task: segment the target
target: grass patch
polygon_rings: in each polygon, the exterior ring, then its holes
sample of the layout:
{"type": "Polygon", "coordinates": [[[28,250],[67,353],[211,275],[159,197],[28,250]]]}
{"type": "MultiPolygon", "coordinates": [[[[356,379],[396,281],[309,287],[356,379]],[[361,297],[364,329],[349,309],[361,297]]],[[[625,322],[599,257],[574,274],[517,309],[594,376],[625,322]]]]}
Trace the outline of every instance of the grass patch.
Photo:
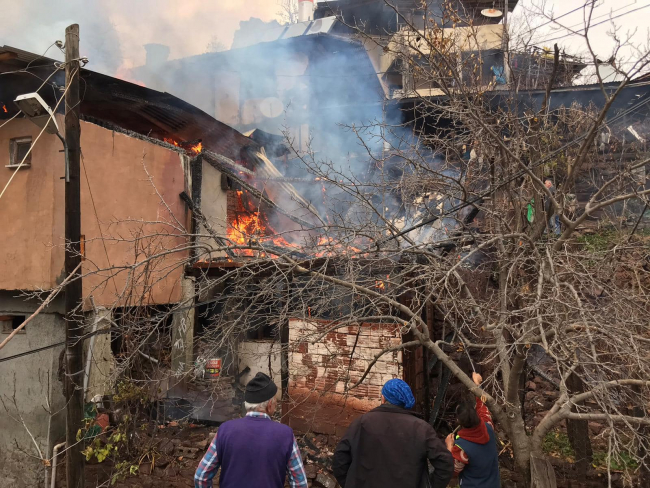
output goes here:
{"type": "MultiPolygon", "coordinates": [[[[630,470],[633,471],[637,469],[639,465],[637,459],[627,451],[622,451],[618,453],[613,453],[610,462],[611,469],[614,471],[626,471],[630,470]]],[[[599,451],[594,451],[593,458],[593,466],[598,469],[607,469],[607,451],[599,451]]]]}
{"type": "Polygon", "coordinates": [[[618,239],[620,234],[617,231],[609,229],[611,230],[603,230],[594,234],[583,235],[577,238],[577,241],[585,247],[589,252],[596,253],[604,252],[612,248],[618,239]]]}
{"type": "MultiPolygon", "coordinates": [[[[546,434],[542,444],[542,448],[545,454],[571,463],[575,462],[575,453],[571,445],[567,434],[559,431],[551,431],[546,434]]],[[[634,472],[639,466],[637,458],[628,451],[621,451],[617,453],[612,453],[610,460],[610,466],[612,471],[623,472],[634,472]]],[[[601,470],[607,470],[608,455],[606,450],[594,450],[592,467],[601,470]]]]}
{"type": "Polygon", "coordinates": [[[547,433],[543,441],[542,446],[543,451],[548,455],[565,460],[569,462],[574,462],[575,457],[575,453],[571,445],[567,434],[559,431],[552,431],[547,433]]]}

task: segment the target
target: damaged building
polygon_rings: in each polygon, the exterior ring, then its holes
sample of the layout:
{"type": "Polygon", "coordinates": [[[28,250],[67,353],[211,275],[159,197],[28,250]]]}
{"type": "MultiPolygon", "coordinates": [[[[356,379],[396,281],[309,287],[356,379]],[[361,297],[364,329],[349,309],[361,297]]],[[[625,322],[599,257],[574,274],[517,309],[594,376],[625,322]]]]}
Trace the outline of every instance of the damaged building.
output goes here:
{"type": "MultiPolygon", "coordinates": [[[[82,180],[81,193],[84,314],[86,318],[84,386],[86,401],[102,405],[124,374],[136,370],[150,376],[150,395],[160,406],[157,414],[219,423],[239,414],[238,386],[260,370],[270,374],[287,397],[284,405],[292,405],[291,397],[302,399],[314,388],[333,393],[332,406],[347,413],[335,427],[331,409],[325,420],[319,411],[287,409],[286,421],[297,426],[316,415],[322,420],[315,428],[333,434],[358,414],[379,403],[379,385],[388,378],[403,376],[402,358],[395,355],[382,362],[381,371],[366,379],[348,404],[341,364],[322,368],[325,358],[356,353],[357,367],[347,363],[359,380],[363,368],[388,340],[401,341],[395,324],[376,325],[372,335],[360,337],[360,327],[331,333],[318,345],[304,343],[290,352],[287,344],[315,326],[290,317],[291,302],[271,321],[267,309],[241,333],[222,341],[213,323],[216,314],[236,324],[241,297],[228,288],[238,282],[224,280],[222,275],[246,262],[252,254],[232,247],[250,245],[251,235],[265,242],[267,249],[292,247],[282,235],[301,232],[317,224],[318,211],[283,177],[258,141],[243,134],[175,96],[83,69],[80,76],[84,89],[81,106],[82,180]]],[[[55,289],[63,280],[64,236],[64,154],[60,139],[21,114],[14,101],[21,95],[38,92],[62,132],[64,73],[53,60],[4,45],[0,50],[0,121],[0,143],[5,144],[2,185],[6,186],[1,238],[4,254],[0,313],[5,339],[39,308],[43,290],[55,289]]],[[[35,449],[49,460],[64,434],[63,353],[66,336],[62,293],[27,324],[1,351],[2,393],[7,415],[2,420],[0,471],[17,486],[33,486],[45,473],[41,463],[29,454],[35,449]]]]}
{"type": "MultiPolygon", "coordinates": [[[[195,261],[223,255],[217,235],[225,236],[236,193],[226,175],[249,171],[259,163],[267,173],[274,170],[270,162],[255,158],[260,147],[251,139],[174,96],[83,69],[80,79],[84,87],[81,108],[82,181],[81,185],[84,312],[88,320],[84,384],[87,402],[110,391],[135,356],[146,362],[164,365],[167,379],[156,383],[156,395],[163,398],[177,385],[168,377],[181,377],[194,368],[194,308],[178,306],[195,298],[195,281],[185,267],[195,261]],[[130,348],[128,328],[132,323],[151,324],[160,316],[165,319],[154,324],[159,344],[142,350],[130,348]],[[201,225],[210,221],[210,234],[201,225]],[[202,248],[202,256],[192,254],[202,248]]],[[[0,313],[3,339],[9,335],[37,310],[44,291],[56,288],[64,278],[64,153],[60,139],[21,114],[13,100],[22,95],[37,92],[53,112],[57,127],[63,130],[63,71],[53,60],[6,46],[0,48],[0,143],[6,148],[2,153],[3,206],[0,239],[3,252],[0,313]]],[[[36,447],[49,460],[64,431],[63,351],[66,335],[62,292],[3,348],[0,354],[2,377],[1,392],[6,415],[2,415],[0,473],[17,486],[34,486],[41,475],[40,462],[29,454],[36,447]]],[[[265,194],[254,193],[268,203],[288,190],[287,185],[275,188],[270,184],[265,194]]],[[[233,415],[232,398],[228,399],[225,415],[233,415]]]]}
{"type": "MultiPolygon", "coordinates": [[[[446,131],[445,121],[423,119],[419,101],[445,104],[439,79],[420,83],[392,52],[417,41],[405,30],[400,17],[378,0],[344,0],[312,6],[310,1],[300,1],[303,18],[296,25],[273,25],[239,37],[231,50],[169,61],[165,45],[147,45],[147,64],[132,72],[147,87],[82,70],[82,218],[85,313],[88,317],[86,400],[104,396],[127,368],[144,370],[155,385],[156,415],[218,423],[239,414],[241,386],[259,370],[272,376],[283,396],[283,420],[298,431],[339,436],[353,418],[379,404],[381,385],[391,378],[404,378],[414,389],[418,410],[434,421],[440,414],[449,376],[420,346],[376,357],[385,349],[411,340],[401,334],[398,312],[387,310],[380,319],[347,323],[354,310],[369,306],[352,293],[331,286],[326,297],[308,300],[311,268],[344,280],[351,272],[334,258],[325,209],[333,205],[345,218],[364,218],[363,209],[354,208],[339,194],[325,196],[326,186],[300,165],[300,158],[309,153],[338,161],[360,181],[372,181],[378,172],[367,156],[379,153],[395,186],[403,175],[391,161],[395,148],[384,134],[376,134],[373,147],[361,147],[355,130],[372,120],[398,124],[412,134],[446,131]],[[286,253],[295,269],[282,268],[275,256],[286,253]],[[155,255],[155,267],[134,266],[155,255]],[[311,256],[301,252],[303,242],[310,242],[311,256]],[[362,37],[349,26],[364,26],[362,37]],[[373,371],[363,375],[374,359],[373,371]]],[[[50,60],[6,46],[0,49],[0,144],[5,144],[3,186],[10,178],[1,225],[5,272],[0,279],[0,315],[6,336],[37,309],[39,292],[56,287],[63,280],[63,155],[60,141],[20,115],[13,101],[24,93],[39,92],[61,126],[63,73],[50,60]]],[[[15,441],[28,451],[32,434],[49,458],[62,433],[61,351],[66,337],[60,296],[1,351],[2,390],[23,414],[23,423],[2,417],[0,471],[18,485],[26,455],[12,449],[15,441]]],[[[483,60],[481,73],[473,80],[488,90],[495,108],[508,103],[504,84],[503,23],[480,12],[493,4],[479,0],[462,2],[479,34],[471,37],[467,26],[438,25],[454,37],[460,61],[477,55],[483,60]]],[[[548,52],[513,53],[512,62],[522,112],[540,107],[552,65],[548,52]]],[[[398,199],[370,201],[394,217],[398,231],[452,208],[459,202],[426,190],[407,203],[398,199]]],[[[579,95],[585,104],[604,105],[600,87],[570,87],[570,82],[585,65],[579,59],[562,56],[563,85],[551,92],[550,110],[569,105],[579,95]]],[[[602,153],[619,162],[629,143],[644,145],[646,110],[633,113],[623,131],[601,137],[602,153]]],[[[357,280],[376,290],[402,286],[391,270],[399,266],[399,258],[384,268],[359,261],[357,280]]],[[[648,83],[637,83],[624,90],[612,110],[618,114],[648,97],[648,83]]],[[[419,242],[436,243],[458,230],[441,221],[408,235],[419,242]]],[[[423,316],[433,337],[446,339],[444,320],[428,305],[423,316]]],[[[417,2],[402,1],[398,7],[413,23],[422,16],[417,2]]],[[[361,254],[352,242],[338,245],[336,252],[361,254]]],[[[460,216],[468,226],[482,217],[470,210],[460,216]]],[[[585,182],[577,201],[582,203],[594,190],[585,182]]],[[[434,164],[442,157],[428,147],[425,156],[434,164]]],[[[412,298],[406,290],[398,296],[407,304],[412,298]]],[[[454,161],[444,169],[457,171],[454,161]]]]}
{"type": "MultiPolygon", "coordinates": [[[[453,89],[453,80],[426,79],[419,81],[395,53],[403,49],[424,59],[430,54],[417,39],[423,12],[418,2],[398,1],[398,14],[381,0],[344,0],[319,3],[314,10],[310,1],[300,2],[303,15],[296,24],[260,26],[260,22],[243,23],[231,50],[172,60],[166,59],[170,51],[163,46],[147,46],[147,64],[134,70],[132,76],[155,88],[170,91],[243,132],[259,143],[278,172],[273,178],[289,184],[318,211],[325,209],[320,185],[314,183],[312,175],[302,167],[300,158],[309,153],[335,161],[362,181],[371,181],[376,167],[368,161],[368,153],[387,163],[400,148],[389,139],[394,135],[365,133],[375,144],[363,148],[354,130],[374,122],[402,127],[410,134],[444,134],[452,124],[436,116],[431,107],[448,101],[441,88],[443,82],[453,89]]],[[[243,343],[247,349],[235,374],[240,375],[250,363],[261,362],[283,387],[299,397],[316,392],[319,401],[297,402],[287,422],[329,433],[337,429],[325,421],[332,413],[318,414],[325,391],[336,405],[337,393],[351,410],[340,417],[347,420],[378,400],[376,389],[367,387],[368,395],[354,400],[342,393],[355,376],[331,358],[353,356],[354,340],[342,331],[319,337],[323,344],[299,344],[284,357],[276,341],[294,344],[300,334],[288,324],[299,324],[290,312],[264,312],[275,317],[276,335],[261,326],[255,343],[250,335],[243,343]],[[305,408],[310,403],[318,408],[305,408]]],[[[464,1],[458,3],[469,21],[456,26],[442,18],[442,4],[432,5],[432,14],[442,35],[451,40],[460,64],[478,58],[480,70],[461,72],[461,80],[485,92],[485,100],[496,110],[509,105],[511,92],[505,89],[505,71],[503,11],[495,15],[492,2],[464,1]]],[[[511,79],[516,88],[516,110],[522,114],[540,109],[553,68],[554,54],[541,48],[510,53],[511,79]]],[[[587,63],[578,58],[561,52],[554,88],[549,99],[549,111],[569,107],[576,100],[583,106],[602,107],[605,102],[600,86],[571,86],[587,63]]],[[[405,357],[395,355],[384,368],[386,375],[406,377],[417,393],[419,409],[433,408],[424,401],[428,366],[424,352],[420,348],[405,357]]],[[[426,192],[409,202],[411,214],[395,219],[399,230],[456,206],[458,199],[441,199],[432,192],[426,192]]],[[[622,159],[618,156],[646,142],[632,135],[648,116],[645,108],[626,119],[632,130],[619,134],[620,140],[634,145],[603,149],[617,165],[622,159]]],[[[646,83],[634,83],[624,89],[611,110],[611,116],[637,105],[649,95],[646,83]]],[[[419,242],[442,241],[456,230],[451,222],[437,222],[409,235],[419,242]]],[[[577,210],[594,191],[593,179],[580,182],[576,205],[577,210]]],[[[200,263],[206,274],[223,275],[234,263],[200,263]]],[[[468,211],[459,217],[478,228],[481,216],[468,211]]],[[[388,164],[385,169],[396,182],[403,174],[388,164]]],[[[362,339],[380,350],[380,338],[370,335],[362,339]]],[[[428,158],[434,163],[442,157],[429,147],[428,158]]],[[[299,325],[307,335],[317,322],[299,325]]],[[[454,161],[444,168],[451,173],[459,170],[454,161]]],[[[395,339],[389,331],[395,324],[386,324],[385,337],[395,339]]],[[[405,202],[395,201],[386,206],[397,209],[405,202]]],[[[604,88],[611,93],[616,87],[610,83],[604,88]]],[[[246,204],[234,204],[245,214],[246,204]]],[[[372,378],[374,384],[388,377],[372,378]]],[[[327,318],[336,321],[334,312],[327,318]]]]}

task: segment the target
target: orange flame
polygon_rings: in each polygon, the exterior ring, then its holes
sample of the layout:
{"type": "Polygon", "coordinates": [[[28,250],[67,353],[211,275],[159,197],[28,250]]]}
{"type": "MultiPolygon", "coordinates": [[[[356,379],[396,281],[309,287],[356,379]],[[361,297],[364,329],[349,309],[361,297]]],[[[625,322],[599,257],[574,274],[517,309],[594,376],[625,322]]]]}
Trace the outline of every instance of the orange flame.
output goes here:
{"type": "MultiPolygon", "coordinates": [[[[272,243],[276,247],[288,250],[293,249],[299,249],[300,245],[288,241],[280,235],[276,231],[270,224],[266,215],[254,207],[244,197],[245,191],[237,190],[236,217],[230,224],[226,235],[235,246],[245,246],[250,245],[252,241],[258,241],[263,248],[265,243],[272,243]]],[[[361,253],[361,250],[347,243],[340,242],[329,236],[320,236],[317,241],[314,257],[321,257],[330,256],[336,253],[361,253]]],[[[246,256],[253,256],[255,251],[248,249],[242,249],[234,252],[246,256]]],[[[274,254],[272,250],[269,254],[274,254]]]]}
{"type": "Polygon", "coordinates": [[[386,277],[386,282],[385,282],[381,280],[376,280],[375,283],[375,288],[382,290],[382,291],[388,288],[391,285],[387,282],[390,280],[390,274],[387,274],[386,277]]]}
{"type": "MultiPolygon", "coordinates": [[[[189,147],[190,150],[196,154],[202,152],[203,148],[201,141],[197,144],[189,147]]],[[[174,145],[174,146],[187,148],[187,146],[182,146],[176,141],[170,138],[163,138],[164,142],[174,145]]]]}
{"type": "MultiPolygon", "coordinates": [[[[271,241],[275,246],[283,248],[294,248],[297,246],[289,242],[281,236],[277,236],[275,231],[268,223],[263,215],[261,215],[259,211],[249,210],[244,213],[240,213],[230,225],[227,231],[227,236],[235,245],[244,246],[248,245],[250,240],[267,241],[271,241]]],[[[246,209],[242,197],[244,192],[239,190],[237,192],[238,203],[237,207],[241,209],[246,209]]],[[[253,256],[253,250],[240,250],[239,253],[248,256],[253,256]]]]}
{"type": "Polygon", "coordinates": [[[5,113],[9,112],[8,111],[5,105],[3,104],[2,108],[5,113]]]}

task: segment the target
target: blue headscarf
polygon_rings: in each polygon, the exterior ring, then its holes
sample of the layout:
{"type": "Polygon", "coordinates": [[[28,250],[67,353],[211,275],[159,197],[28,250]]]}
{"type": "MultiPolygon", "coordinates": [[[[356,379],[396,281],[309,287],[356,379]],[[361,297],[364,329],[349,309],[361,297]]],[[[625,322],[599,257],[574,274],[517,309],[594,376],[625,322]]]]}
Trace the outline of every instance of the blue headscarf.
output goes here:
{"type": "Polygon", "coordinates": [[[385,397],[386,401],[394,405],[402,407],[406,409],[411,409],[415,403],[415,399],[410,388],[407,383],[400,379],[392,379],[385,383],[382,389],[382,395],[385,397]]]}

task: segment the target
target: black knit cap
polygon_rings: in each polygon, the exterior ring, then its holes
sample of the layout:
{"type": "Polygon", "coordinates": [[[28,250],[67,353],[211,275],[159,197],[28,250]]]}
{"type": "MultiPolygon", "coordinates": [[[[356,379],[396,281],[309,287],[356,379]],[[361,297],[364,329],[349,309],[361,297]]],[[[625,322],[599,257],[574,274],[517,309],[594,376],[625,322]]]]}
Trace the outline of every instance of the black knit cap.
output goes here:
{"type": "Polygon", "coordinates": [[[271,399],[276,395],[278,388],[269,376],[259,371],[254,378],[250,380],[246,386],[244,398],[245,402],[253,404],[259,404],[271,399]]]}

